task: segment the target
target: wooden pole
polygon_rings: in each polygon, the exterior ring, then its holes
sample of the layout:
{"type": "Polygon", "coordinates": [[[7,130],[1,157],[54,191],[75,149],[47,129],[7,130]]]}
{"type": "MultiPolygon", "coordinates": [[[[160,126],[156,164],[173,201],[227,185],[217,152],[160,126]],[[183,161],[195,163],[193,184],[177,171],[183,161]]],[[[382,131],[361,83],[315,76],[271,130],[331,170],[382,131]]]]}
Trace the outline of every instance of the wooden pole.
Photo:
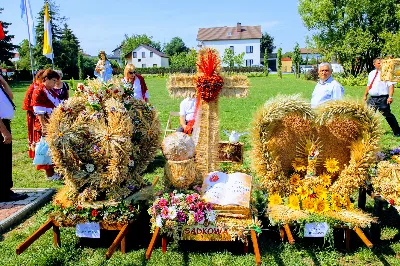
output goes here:
{"type": "Polygon", "coordinates": [[[152,252],[154,248],[155,243],[159,233],[160,228],[158,227],[156,227],[152,237],[151,241],[145,254],[145,256],[147,260],[150,259],[152,252]]]}
{"type": "Polygon", "coordinates": [[[162,253],[165,253],[167,250],[167,240],[165,236],[163,236],[162,239],[162,253]]]}
{"type": "Polygon", "coordinates": [[[254,250],[256,263],[257,265],[261,265],[261,258],[258,245],[257,236],[255,231],[253,230],[250,231],[251,235],[251,239],[253,244],[253,248],[254,250]]]}
{"type": "Polygon", "coordinates": [[[357,234],[363,242],[368,248],[372,248],[373,246],[373,245],[368,239],[360,228],[356,227],[353,228],[353,229],[357,234]]]}
{"type": "Polygon", "coordinates": [[[288,224],[284,224],[284,226],[283,226],[288,239],[288,241],[290,244],[294,244],[295,242],[295,241],[292,235],[290,228],[288,224]]]}
{"type": "Polygon", "coordinates": [[[106,253],[106,259],[109,259],[113,254],[118,246],[122,241],[125,237],[128,231],[128,228],[130,224],[128,223],[127,225],[126,223],[120,231],[116,238],[111,245],[106,253]]]}
{"type": "Polygon", "coordinates": [[[17,255],[19,255],[23,252],[35,241],[42,235],[47,231],[53,226],[53,221],[54,220],[50,219],[45,223],[36,231],[21,244],[17,247],[16,252],[17,255]]]}

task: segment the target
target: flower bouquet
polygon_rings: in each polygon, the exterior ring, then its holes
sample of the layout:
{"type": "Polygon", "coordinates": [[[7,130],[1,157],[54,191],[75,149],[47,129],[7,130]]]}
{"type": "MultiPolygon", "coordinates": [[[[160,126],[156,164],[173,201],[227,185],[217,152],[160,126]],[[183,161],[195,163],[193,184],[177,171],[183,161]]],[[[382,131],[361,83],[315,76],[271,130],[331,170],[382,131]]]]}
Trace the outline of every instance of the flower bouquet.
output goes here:
{"type": "Polygon", "coordinates": [[[176,241],[180,239],[179,234],[180,231],[184,225],[190,225],[203,224],[201,225],[215,224],[217,216],[215,211],[213,211],[211,203],[207,203],[203,201],[198,193],[193,193],[189,194],[179,193],[176,190],[170,193],[165,193],[154,201],[148,212],[151,216],[151,232],[157,227],[159,227],[161,232],[173,237],[176,241]]]}

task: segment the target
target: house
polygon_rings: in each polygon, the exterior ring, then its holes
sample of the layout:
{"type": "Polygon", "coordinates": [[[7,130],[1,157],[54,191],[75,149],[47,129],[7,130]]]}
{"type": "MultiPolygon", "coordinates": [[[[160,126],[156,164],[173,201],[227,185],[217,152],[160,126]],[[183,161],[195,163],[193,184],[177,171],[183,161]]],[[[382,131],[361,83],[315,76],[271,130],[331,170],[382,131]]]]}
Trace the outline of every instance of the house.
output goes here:
{"type": "Polygon", "coordinates": [[[292,72],[292,59],[288,57],[287,58],[283,58],[281,59],[282,65],[282,69],[281,67],[282,72],[292,72]]]}
{"type": "Polygon", "coordinates": [[[109,59],[112,59],[116,61],[117,61],[117,62],[121,67],[123,64],[123,63],[121,59],[121,50],[122,46],[117,47],[116,49],[112,50],[112,54],[107,55],[108,60],[109,59]]]}
{"type": "Polygon", "coordinates": [[[307,60],[316,59],[317,62],[321,62],[322,57],[320,53],[317,50],[313,49],[304,48],[300,48],[300,55],[303,61],[307,60]]]}
{"type": "Polygon", "coordinates": [[[131,63],[135,65],[137,68],[156,67],[169,67],[169,59],[167,55],[159,51],[154,48],[147,45],[142,44],[132,51],[126,55],[125,54],[125,59],[127,63],[131,63]]]}
{"type": "Polygon", "coordinates": [[[246,66],[260,65],[260,41],[262,37],[261,26],[242,26],[240,22],[234,27],[226,27],[200,28],[197,35],[198,47],[208,47],[215,48],[219,53],[222,60],[225,49],[229,48],[233,50],[235,55],[245,52],[244,58],[246,66]]]}

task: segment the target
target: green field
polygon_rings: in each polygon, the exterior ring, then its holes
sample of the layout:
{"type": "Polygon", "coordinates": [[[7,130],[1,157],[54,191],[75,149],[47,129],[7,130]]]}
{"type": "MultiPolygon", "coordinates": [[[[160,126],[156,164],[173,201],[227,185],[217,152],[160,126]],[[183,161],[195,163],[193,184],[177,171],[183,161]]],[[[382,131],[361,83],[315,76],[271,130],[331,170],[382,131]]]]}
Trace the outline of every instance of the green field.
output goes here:
{"type": "MultiPolygon", "coordinates": [[[[171,249],[166,254],[162,254],[158,245],[150,261],[144,261],[144,255],[147,241],[134,241],[136,245],[128,245],[129,252],[122,255],[118,250],[109,261],[105,260],[106,245],[98,248],[94,248],[75,237],[74,230],[70,228],[63,228],[61,234],[62,247],[56,250],[52,245],[52,233],[49,231],[20,256],[15,255],[15,247],[38,228],[47,219],[43,208],[11,231],[3,234],[0,244],[0,265],[254,265],[254,258],[252,254],[245,255],[241,254],[242,247],[231,243],[214,245],[202,244],[197,247],[197,243],[186,245],[171,249]]],[[[340,248],[327,247],[322,244],[313,245],[310,241],[299,240],[295,245],[281,244],[278,240],[278,233],[276,228],[267,228],[260,237],[260,243],[263,265],[400,265],[400,221],[389,213],[384,221],[381,243],[371,250],[357,242],[351,251],[347,251],[340,248]]],[[[220,138],[226,141],[227,137],[222,133],[223,129],[242,132],[250,130],[253,116],[257,109],[261,107],[265,101],[278,94],[300,94],[306,99],[310,99],[315,83],[311,81],[297,80],[291,75],[285,75],[279,80],[275,74],[265,78],[250,78],[251,88],[248,97],[243,99],[220,99],[220,138]]],[[[36,171],[27,155],[27,139],[25,113],[20,107],[28,84],[19,83],[11,85],[14,92],[17,109],[16,117],[12,122],[13,138],[13,152],[14,160],[13,171],[14,187],[62,187],[62,181],[48,181],[44,176],[44,172],[36,171]]],[[[164,129],[170,111],[179,111],[179,104],[182,99],[171,99],[168,95],[165,78],[147,78],[146,81],[149,89],[150,101],[159,111],[162,129],[164,129]]],[[[382,127],[386,131],[381,141],[381,148],[385,150],[391,149],[400,145],[400,138],[394,138],[388,124],[383,120],[382,127]]],[[[345,96],[359,100],[362,99],[365,87],[345,87],[345,96]]],[[[249,154],[251,148],[250,137],[246,135],[241,139],[245,144],[245,167],[250,167],[249,154]]],[[[157,175],[162,175],[163,170],[161,166],[154,165],[144,176],[150,180],[157,175]]],[[[395,93],[392,108],[395,115],[400,119],[400,94],[395,93]]]]}

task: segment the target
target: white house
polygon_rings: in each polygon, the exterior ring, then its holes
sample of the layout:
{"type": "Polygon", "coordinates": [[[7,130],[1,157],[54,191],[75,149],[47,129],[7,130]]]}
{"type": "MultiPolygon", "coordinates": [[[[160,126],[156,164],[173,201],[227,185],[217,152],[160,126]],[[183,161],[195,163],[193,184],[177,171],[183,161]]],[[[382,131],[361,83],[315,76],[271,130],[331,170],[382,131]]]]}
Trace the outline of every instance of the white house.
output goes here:
{"type": "Polygon", "coordinates": [[[260,41],[262,37],[261,26],[242,26],[241,23],[237,23],[236,27],[226,27],[200,28],[197,35],[197,40],[199,43],[198,47],[211,47],[217,49],[222,59],[225,49],[228,48],[232,49],[236,55],[244,52],[245,66],[260,65],[260,41]]]}
{"type": "Polygon", "coordinates": [[[135,49],[131,52],[126,55],[125,58],[127,62],[127,63],[131,63],[135,65],[137,68],[156,67],[169,67],[169,61],[168,56],[152,47],[151,47],[147,45],[140,45],[135,49]]]}

